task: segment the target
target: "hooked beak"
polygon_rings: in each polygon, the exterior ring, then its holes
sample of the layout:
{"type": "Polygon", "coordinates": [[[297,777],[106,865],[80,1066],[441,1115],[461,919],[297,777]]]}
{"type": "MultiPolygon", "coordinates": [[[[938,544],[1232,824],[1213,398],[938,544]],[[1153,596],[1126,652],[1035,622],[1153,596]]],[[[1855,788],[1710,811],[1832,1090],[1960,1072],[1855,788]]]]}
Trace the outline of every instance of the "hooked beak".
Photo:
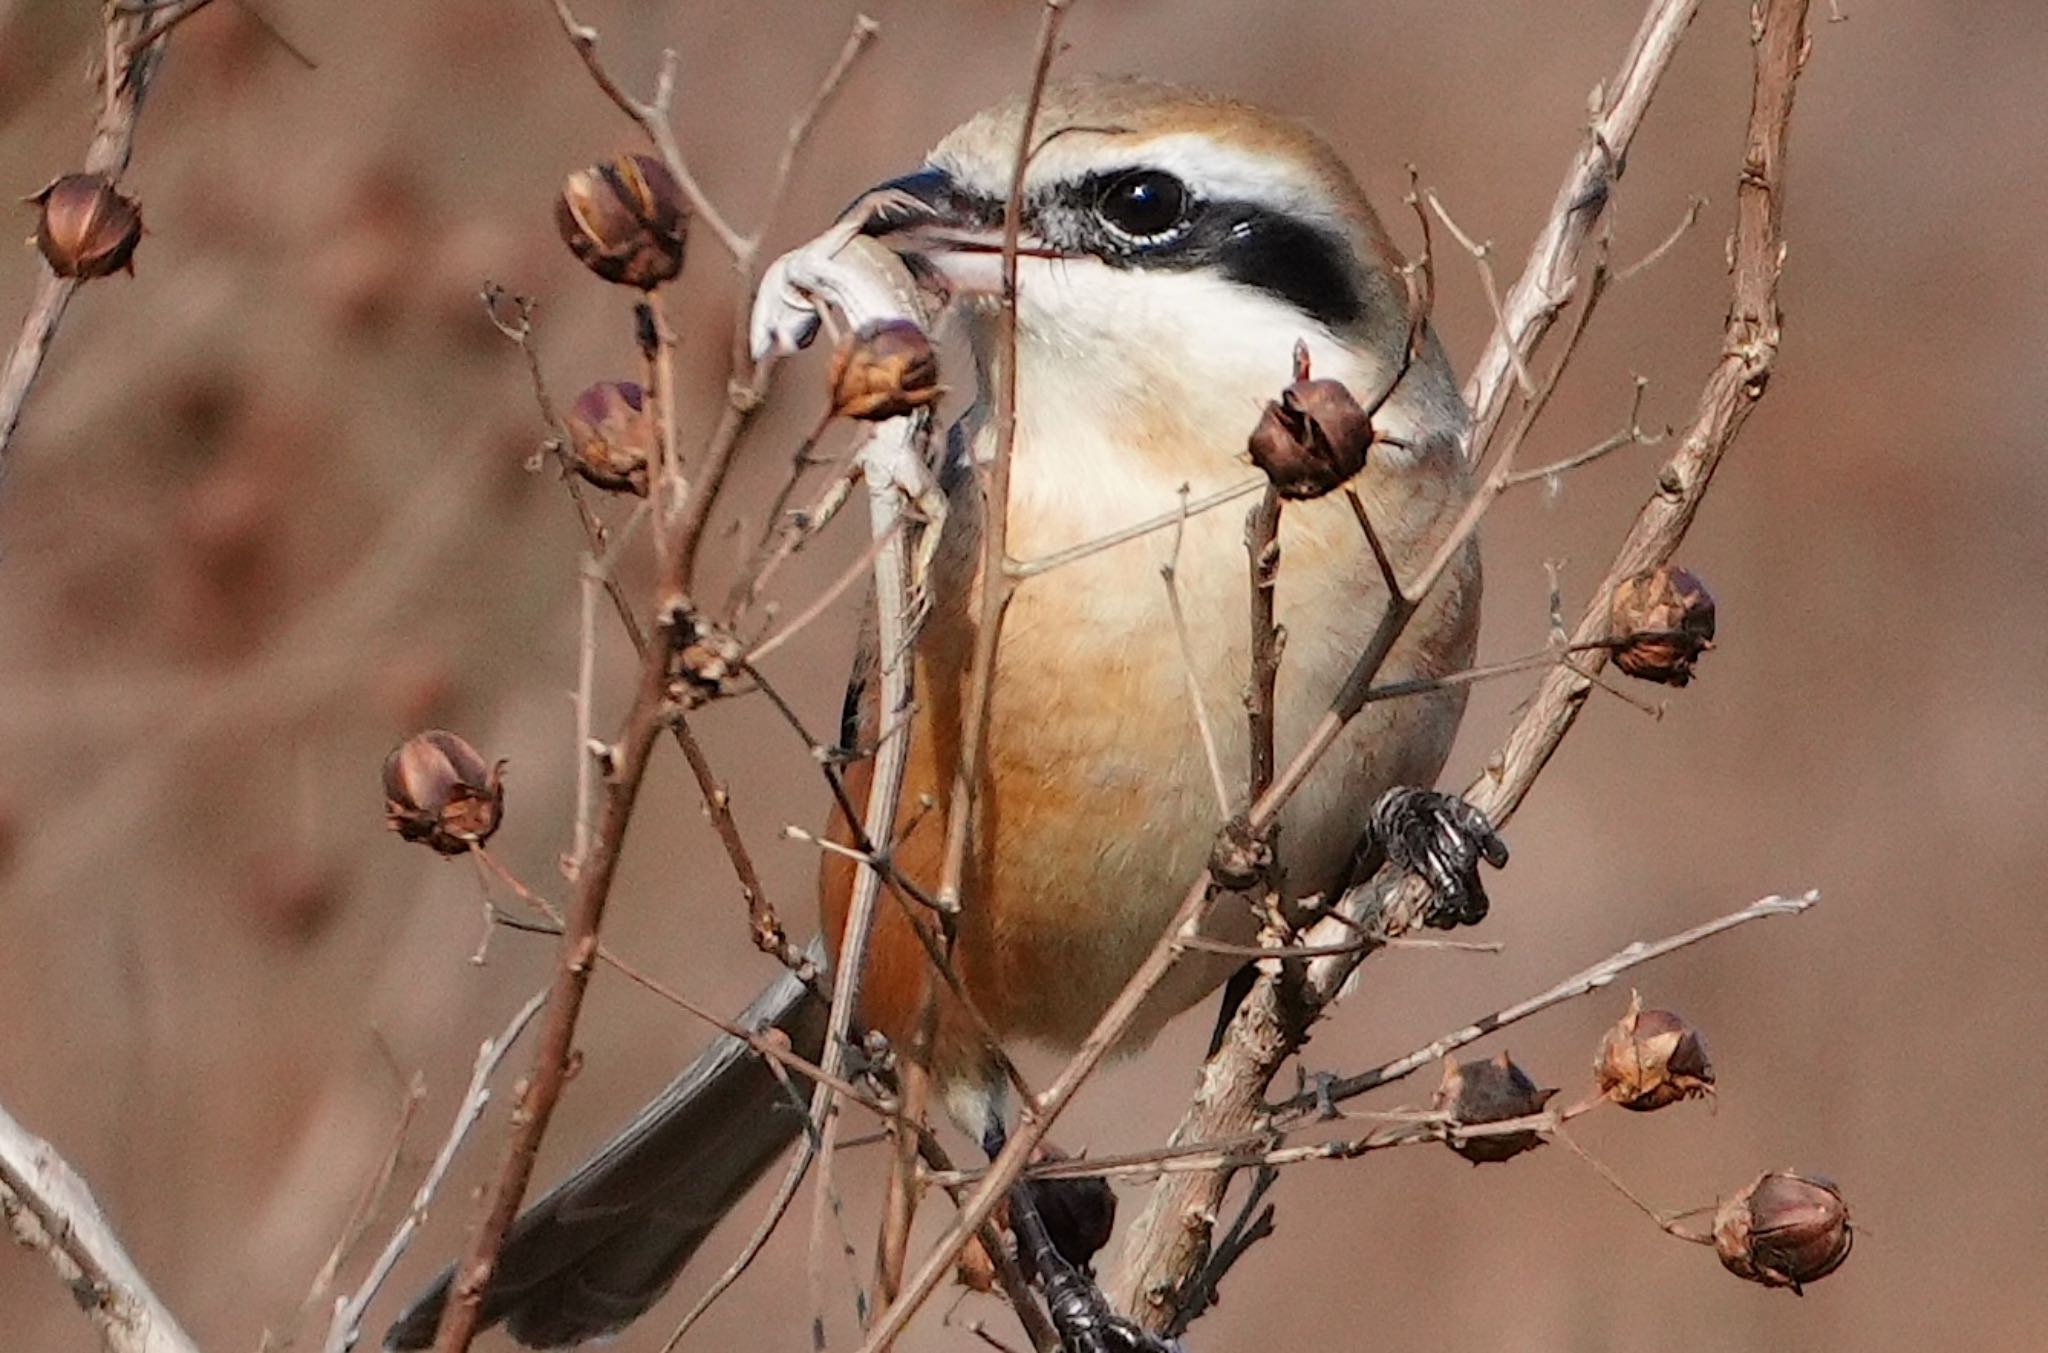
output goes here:
{"type": "MultiPolygon", "coordinates": [[[[1004,202],[967,193],[946,171],[929,166],[869,189],[841,217],[862,220],[861,233],[877,239],[941,283],[954,298],[1001,293],[1004,202]]],[[[1017,250],[1019,257],[1056,258],[1065,256],[1027,231],[1019,233],[1017,250]]]]}

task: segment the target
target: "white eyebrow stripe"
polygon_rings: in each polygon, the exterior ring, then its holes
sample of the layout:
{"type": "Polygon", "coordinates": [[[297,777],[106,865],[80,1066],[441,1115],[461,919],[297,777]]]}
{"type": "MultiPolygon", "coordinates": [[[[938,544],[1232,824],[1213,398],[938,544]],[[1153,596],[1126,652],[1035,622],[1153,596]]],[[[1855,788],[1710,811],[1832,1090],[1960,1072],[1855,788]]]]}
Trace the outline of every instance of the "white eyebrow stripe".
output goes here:
{"type": "MultiPolygon", "coordinates": [[[[1112,148],[1105,148],[1099,139],[1077,132],[1049,141],[1031,163],[1028,174],[1031,187],[1133,168],[1158,168],[1180,177],[1201,199],[1245,201],[1291,214],[1324,221],[1337,215],[1321,184],[1288,161],[1269,154],[1253,154],[1198,133],[1169,133],[1133,143],[1121,138],[1112,148]]],[[[1007,166],[990,173],[990,166],[943,154],[932,161],[976,194],[1000,199],[1007,193],[1007,166]]]]}

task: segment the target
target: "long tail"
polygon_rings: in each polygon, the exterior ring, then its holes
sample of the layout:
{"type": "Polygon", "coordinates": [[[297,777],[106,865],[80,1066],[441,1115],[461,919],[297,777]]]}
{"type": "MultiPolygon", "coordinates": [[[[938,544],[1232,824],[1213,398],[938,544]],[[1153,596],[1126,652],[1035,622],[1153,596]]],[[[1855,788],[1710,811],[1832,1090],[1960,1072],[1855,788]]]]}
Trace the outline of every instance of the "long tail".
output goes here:
{"type": "MultiPolygon", "coordinates": [[[[724,1037],[714,1044],[636,1116],[615,1138],[519,1217],[508,1235],[482,1304],[482,1325],[504,1322],[518,1342],[533,1348],[560,1348],[617,1331],[644,1313],[662,1296],[704,1239],[802,1129],[802,1109],[770,1068],[739,1039],[724,1037]]],[[[825,1003],[792,976],[784,976],[752,1003],[736,1022],[745,1029],[782,1029],[798,1056],[817,1061],[827,1025],[825,1003]]],[[[413,1350],[430,1347],[451,1285],[451,1267],[393,1323],[384,1340],[388,1349],[413,1350]]]]}

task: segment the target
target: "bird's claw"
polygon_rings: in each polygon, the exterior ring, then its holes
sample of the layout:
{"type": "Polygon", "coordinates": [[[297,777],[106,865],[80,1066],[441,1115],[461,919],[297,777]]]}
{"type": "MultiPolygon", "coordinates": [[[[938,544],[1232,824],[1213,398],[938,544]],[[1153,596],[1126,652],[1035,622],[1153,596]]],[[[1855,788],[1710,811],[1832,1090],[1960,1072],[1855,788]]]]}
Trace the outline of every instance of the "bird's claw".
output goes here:
{"type": "Polygon", "coordinates": [[[1116,1313],[1093,1280],[1083,1270],[1061,1263],[1057,1271],[1043,1276],[1048,1311],[1065,1353],[1178,1353],[1178,1345],[1148,1332],[1129,1319],[1116,1313]]]}
{"type": "Polygon", "coordinates": [[[1488,913],[1489,901],[1477,866],[1482,860],[1497,870],[1507,863],[1509,850],[1484,813],[1457,796],[1411,787],[1397,787],[1383,794],[1373,811],[1373,826],[1390,862],[1415,874],[1431,887],[1432,899],[1422,918],[1425,925],[1442,929],[1479,923],[1488,913]]]}

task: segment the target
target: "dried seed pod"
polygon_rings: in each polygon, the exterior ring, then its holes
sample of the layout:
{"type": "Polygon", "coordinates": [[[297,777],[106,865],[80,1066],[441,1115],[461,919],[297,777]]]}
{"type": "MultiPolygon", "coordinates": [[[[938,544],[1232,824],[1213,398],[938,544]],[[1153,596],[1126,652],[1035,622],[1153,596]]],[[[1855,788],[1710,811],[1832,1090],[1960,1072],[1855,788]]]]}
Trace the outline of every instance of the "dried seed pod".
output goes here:
{"type": "Polygon", "coordinates": [[[116,189],[108,177],[93,172],[61,176],[27,200],[40,208],[35,242],[51,269],[60,276],[86,280],[124,269],[133,274],[132,256],[143,231],[138,203],[116,189]]]}
{"type": "Polygon", "coordinates": [[[568,175],[555,206],[559,234],[579,260],[604,280],[649,291],[676,277],[683,265],[689,211],[679,187],[661,160],[642,154],[626,154],[568,175]]]}
{"type": "MultiPolygon", "coordinates": [[[[1445,1057],[1443,1078],[1433,1100],[1433,1107],[1465,1126],[1506,1121],[1541,1112],[1557,1089],[1538,1087],[1505,1051],[1492,1058],[1459,1063],[1454,1057],[1445,1057]]],[[[1453,1138],[1448,1143],[1457,1154],[1476,1164],[1504,1161],[1543,1144],[1543,1137],[1534,1130],[1493,1135],[1453,1138]]]]}
{"type": "Polygon", "coordinates": [[[580,476],[598,488],[647,496],[649,467],[658,450],[658,434],[640,386],[632,382],[608,381],[592,384],[576,398],[566,419],[571,439],[572,464],[580,476]]]}
{"type": "Polygon", "coordinates": [[[881,421],[902,416],[933,403],[944,393],[938,382],[938,360],[929,338],[914,322],[900,319],[875,321],[864,325],[836,350],[827,376],[834,415],[867,421],[881,421]]]}
{"type": "Polygon", "coordinates": [[[491,837],[500,823],[503,801],[501,775],[503,763],[489,764],[464,739],[443,730],[429,730],[414,735],[389,753],[383,771],[388,825],[408,841],[421,842],[446,855],[461,854],[491,837]]]}
{"type": "Polygon", "coordinates": [[[1294,380],[1276,401],[1269,403],[1247,442],[1247,450],[1254,464],[1268,476],[1281,497],[1300,500],[1321,497],[1343,486],[1365,466],[1375,435],[1371,419],[1345,385],[1338,381],[1311,379],[1306,345],[1296,344],[1294,380]]]}
{"type": "Polygon", "coordinates": [[[1642,1010],[1640,993],[1634,993],[1627,1013],[1606,1033],[1594,1068],[1601,1092],[1620,1106],[1637,1111],[1649,1111],[1713,1092],[1715,1077],[1699,1032],[1675,1013],[1662,1009],[1642,1010]]]}
{"type": "Polygon", "coordinates": [[[1703,583],[1689,571],[1666,565],[1623,581],[1614,592],[1610,609],[1610,632],[1616,644],[1613,661],[1624,673],[1637,678],[1681,687],[1689,683],[1697,657],[1712,646],[1715,630],[1715,602],[1703,583]]]}
{"type": "Polygon", "coordinates": [[[1831,1274],[1846,1260],[1853,1246],[1853,1229],[1847,1204],[1832,1181],[1789,1171],[1765,1173],[1720,1207],[1715,1218],[1714,1244],[1724,1266],[1739,1277],[1771,1287],[1789,1287],[1797,1294],[1809,1283],[1831,1274]]]}

